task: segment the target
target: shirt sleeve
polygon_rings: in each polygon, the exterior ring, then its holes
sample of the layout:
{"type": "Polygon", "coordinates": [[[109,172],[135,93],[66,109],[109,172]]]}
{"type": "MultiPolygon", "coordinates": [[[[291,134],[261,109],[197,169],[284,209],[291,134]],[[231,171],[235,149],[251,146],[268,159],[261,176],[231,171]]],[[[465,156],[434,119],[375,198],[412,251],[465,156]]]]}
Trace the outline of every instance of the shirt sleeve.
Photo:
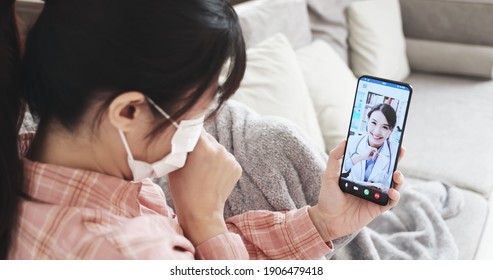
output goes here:
{"type": "Polygon", "coordinates": [[[241,237],[248,253],[250,259],[319,259],[333,251],[333,246],[332,242],[325,243],[316,229],[311,220],[308,213],[308,206],[304,208],[287,212],[255,211],[251,211],[228,219],[227,224],[230,233],[236,233],[241,237]]]}
{"type": "Polygon", "coordinates": [[[232,260],[249,260],[249,255],[244,244],[239,234],[228,232],[223,234],[216,236],[200,244],[196,248],[196,259],[211,260],[223,260],[227,259],[232,260]]]}
{"type": "MultiPolygon", "coordinates": [[[[174,260],[181,259],[190,260],[194,259],[195,249],[190,241],[186,238],[177,222],[170,218],[157,215],[144,215],[125,221],[117,228],[104,236],[111,246],[112,246],[118,251],[120,256],[115,259],[136,259],[140,260],[149,259],[161,259],[174,260]]],[[[96,255],[89,257],[93,259],[106,259],[108,251],[104,247],[96,249],[96,255]]],[[[110,258],[115,258],[111,255],[110,258]]]]}

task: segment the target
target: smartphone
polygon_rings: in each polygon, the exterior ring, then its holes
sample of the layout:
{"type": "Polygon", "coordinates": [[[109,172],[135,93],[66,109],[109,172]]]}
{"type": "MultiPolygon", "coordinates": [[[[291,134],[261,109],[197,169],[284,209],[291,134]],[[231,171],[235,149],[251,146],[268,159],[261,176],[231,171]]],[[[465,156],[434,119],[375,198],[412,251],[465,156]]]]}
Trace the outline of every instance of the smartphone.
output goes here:
{"type": "Polygon", "coordinates": [[[365,75],[358,79],[353,107],[342,164],[339,185],[342,191],[381,205],[387,205],[389,201],[388,192],[393,186],[393,174],[396,170],[412,94],[412,89],[411,85],[401,82],[365,75]]]}

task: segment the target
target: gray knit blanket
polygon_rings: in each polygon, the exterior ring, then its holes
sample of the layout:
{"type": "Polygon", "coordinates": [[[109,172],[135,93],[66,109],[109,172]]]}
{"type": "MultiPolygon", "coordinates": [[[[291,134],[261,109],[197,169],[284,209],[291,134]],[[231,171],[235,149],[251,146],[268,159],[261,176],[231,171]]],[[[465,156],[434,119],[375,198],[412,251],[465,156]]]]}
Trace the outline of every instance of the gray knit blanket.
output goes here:
{"type": "MultiPolygon", "coordinates": [[[[206,123],[206,130],[211,134],[234,155],[243,168],[243,174],[230,196],[225,206],[225,218],[252,210],[270,210],[275,211],[290,210],[317,203],[321,180],[327,161],[327,154],[318,150],[294,124],[281,118],[261,116],[237,102],[228,101],[215,118],[206,123]]],[[[462,194],[456,187],[438,182],[420,183],[408,183],[401,191],[401,200],[397,206],[382,215],[358,232],[334,241],[335,251],[326,257],[331,259],[458,259],[458,248],[444,220],[459,214],[464,204],[462,194]]],[[[159,181],[167,195],[169,205],[173,206],[167,186],[166,179],[162,177],[159,181]]]]}

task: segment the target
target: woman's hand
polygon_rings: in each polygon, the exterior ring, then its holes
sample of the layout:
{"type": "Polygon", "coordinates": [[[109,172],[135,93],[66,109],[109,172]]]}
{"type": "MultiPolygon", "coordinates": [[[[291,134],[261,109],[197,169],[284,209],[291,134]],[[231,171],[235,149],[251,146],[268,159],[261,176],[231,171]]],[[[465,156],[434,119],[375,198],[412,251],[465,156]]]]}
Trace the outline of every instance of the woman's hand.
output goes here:
{"type": "MultiPolygon", "coordinates": [[[[341,142],[337,147],[330,152],[329,157],[328,165],[324,174],[321,191],[319,197],[319,201],[317,205],[309,209],[310,216],[314,224],[324,241],[327,242],[354,232],[360,229],[368,224],[379,215],[397,205],[400,197],[399,190],[405,183],[405,177],[398,171],[394,173],[393,178],[395,183],[393,188],[389,190],[388,194],[390,201],[388,205],[382,206],[346,193],[342,192],[339,187],[339,181],[341,162],[344,150],[345,142],[341,142]]],[[[404,155],[405,149],[401,148],[400,158],[404,155]]]]}
{"type": "Polygon", "coordinates": [[[241,176],[242,170],[239,164],[232,155],[209,134],[205,132],[203,132],[194,150],[188,154],[187,160],[184,167],[176,171],[169,174],[169,181],[170,189],[178,220],[186,235],[195,246],[215,236],[228,231],[223,216],[225,202],[229,196],[235,185],[241,176]]]}

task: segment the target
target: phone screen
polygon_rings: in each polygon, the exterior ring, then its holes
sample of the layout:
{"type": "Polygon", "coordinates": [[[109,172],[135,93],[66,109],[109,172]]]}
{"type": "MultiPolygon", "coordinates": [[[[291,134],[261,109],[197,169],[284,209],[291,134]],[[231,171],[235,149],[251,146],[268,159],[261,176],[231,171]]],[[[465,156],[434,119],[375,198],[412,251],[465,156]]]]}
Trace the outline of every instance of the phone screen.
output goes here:
{"type": "Polygon", "coordinates": [[[388,190],[393,187],[393,174],[397,167],[397,162],[403,137],[412,91],[412,87],[408,84],[370,76],[363,76],[358,79],[356,92],[341,171],[339,183],[341,190],[381,205],[388,205],[388,190]]]}

